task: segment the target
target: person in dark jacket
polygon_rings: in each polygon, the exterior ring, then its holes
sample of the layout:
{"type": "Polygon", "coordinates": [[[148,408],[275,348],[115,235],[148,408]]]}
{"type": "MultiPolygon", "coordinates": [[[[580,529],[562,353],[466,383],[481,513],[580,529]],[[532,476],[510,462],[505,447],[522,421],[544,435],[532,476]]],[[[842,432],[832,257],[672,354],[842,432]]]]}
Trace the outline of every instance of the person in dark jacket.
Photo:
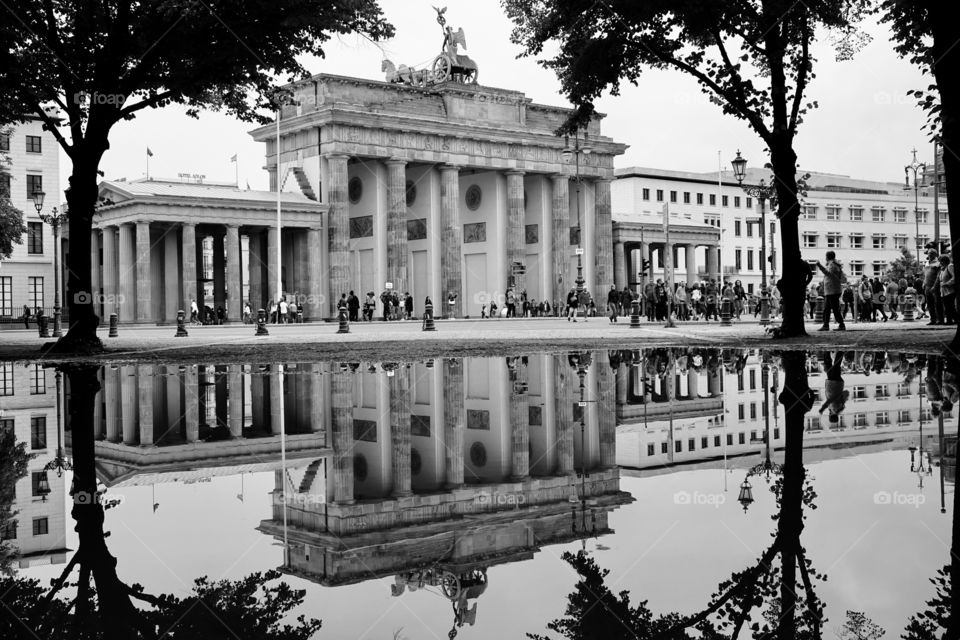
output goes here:
{"type": "Polygon", "coordinates": [[[351,322],[358,321],[359,317],[360,301],[352,289],[347,297],[348,309],[348,317],[351,322]]]}
{"type": "Polygon", "coordinates": [[[614,285],[611,285],[607,298],[607,309],[609,318],[611,323],[617,322],[617,318],[620,310],[620,294],[614,285]]]}

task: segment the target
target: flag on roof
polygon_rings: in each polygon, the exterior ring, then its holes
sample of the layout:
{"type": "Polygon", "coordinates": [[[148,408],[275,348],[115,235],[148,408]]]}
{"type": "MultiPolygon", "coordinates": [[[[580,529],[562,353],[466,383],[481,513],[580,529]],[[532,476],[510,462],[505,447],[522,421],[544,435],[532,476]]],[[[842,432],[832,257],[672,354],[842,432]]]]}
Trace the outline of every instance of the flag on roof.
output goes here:
{"type": "Polygon", "coordinates": [[[149,147],[146,148],[146,153],[148,157],[152,157],[154,155],[152,151],[151,151],[149,147]]]}

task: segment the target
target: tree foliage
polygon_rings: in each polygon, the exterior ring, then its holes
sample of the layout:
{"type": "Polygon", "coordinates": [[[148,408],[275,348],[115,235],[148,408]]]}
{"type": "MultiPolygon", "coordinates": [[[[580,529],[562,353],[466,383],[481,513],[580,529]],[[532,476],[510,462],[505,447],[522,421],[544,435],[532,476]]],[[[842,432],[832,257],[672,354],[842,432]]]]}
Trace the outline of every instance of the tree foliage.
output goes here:
{"type": "Polygon", "coordinates": [[[394,30],[384,19],[376,0],[273,0],[267,3],[254,0],[110,0],[94,3],[83,0],[25,0],[4,5],[4,19],[0,21],[0,123],[18,121],[28,113],[42,120],[72,161],[68,193],[70,250],[67,259],[67,298],[71,328],[56,348],[65,351],[103,348],[95,334],[97,323],[91,296],[73,295],[91,291],[90,231],[96,203],[99,165],[109,146],[110,131],[118,122],[133,118],[139,111],[175,103],[185,105],[192,116],[204,109],[222,110],[246,121],[265,122],[264,108],[272,111],[271,96],[277,81],[299,79],[308,75],[297,56],[324,56],[323,45],[332,35],[357,32],[374,39],[391,36],[394,30]],[[59,108],[61,120],[45,109],[52,104],[59,108]]]}
{"type": "MultiPolygon", "coordinates": [[[[0,429],[0,530],[4,530],[8,526],[16,523],[16,517],[17,513],[14,507],[16,499],[16,485],[18,481],[26,476],[28,472],[28,462],[33,456],[27,452],[25,443],[17,441],[14,429],[0,429]]],[[[11,570],[11,562],[18,552],[8,541],[0,541],[0,574],[9,574],[11,570]]]]}
{"type": "Polygon", "coordinates": [[[623,82],[638,84],[644,69],[674,69],[694,77],[707,95],[724,113],[745,121],[768,146],[775,181],[785,274],[779,286],[784,304],[783,336],[805,335],[802,312],[806,265],[801,256],[797,222],[799,210],[796,155],[793,141],[807,111],[818,106],[803,97],[814,76],[811,46],[819,32],[832,33],[837,58],[848,59],[868,38],[858,27],[870,4],[869,0],[822,0],[814,3],[785,0],[653,0],[638,2],[630,0],[501,0],[515,27],[511,38],[524,48],[524,55],[540,56],[548,43],[558,43],[557,54],[539,62],[556,73],[566,94],[577,108],[564,130],[580,128],[594,115],[594,103],[606,90],[617,96],[623,82]]]}
{"type": "MultiPolygon", "coordinates": [[[[12,253],[14,244],[22,244],[23,236],[27,230],[22,211],[13,206],[7,184],[10,178],[9,169],[9,159],[6,152],[0,150],[0,260],[9,258],[12,253]]],[[[9,136],[9,128],[0,128],[0,137],[9,136]]]]}
{"type": "Polygon", "coordinates": [[[902,247],[900,256],[890,262],[885,275],[898,281],[902,278],[906,278],[911,285],[912,279],[922,274],[923,267],[911,251],[907,247],[902,247]]]}

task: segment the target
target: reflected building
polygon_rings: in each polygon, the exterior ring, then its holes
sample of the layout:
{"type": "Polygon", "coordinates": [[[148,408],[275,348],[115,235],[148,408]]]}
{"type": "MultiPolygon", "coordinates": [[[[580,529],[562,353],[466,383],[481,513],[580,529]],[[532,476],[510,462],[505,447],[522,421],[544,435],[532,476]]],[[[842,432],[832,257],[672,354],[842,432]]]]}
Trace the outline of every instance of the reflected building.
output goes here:
{"type": "Polygon", "coordinates": [[[619,473],[615,465],[615,395],[613,370],[589,354],[499,358],[447,358],[418,363],[341,364],[329,377],[332,418],[330,425],[332,454],[300,467],[276,472],[272,518],[262,521],[260,530],[287,543],[286,571],[330,587],[393,576],[392,595],[429,586],[439,588],[454,602],[456,624],[471,623],[477,612],[471,601],[486,589],[488,567],[531,558],[541,547],[609,533],[608,513],[633,499],[619,488],[619,473]]]}
{"type": "MultiPolygon", "coordinates": [[[[742,466],[764,449],[767,427],[772,448],[783,448],[785,437],[778,397],[784,386],[778,364],[761,351],[740,349],[656,349],[630,352],[617,369],[618,408],[617,461],[621,466],[643,471],[644,476],[666,470],[675,464],[717,466],[726,458],[734,466],[742,466]],[[739,463],[737,458],[752,457],[739,463]]],[[[804,447],[812,451],[806,458],[811,461],[861,453],[913,447],[932,453],[939,450],[937,419],[927,397],[929,379],[923,360],[896,352],[846,352],[839,355],[845,397],[833,422],[826,392],[827,378],[822,353],[808,356],[808,383],[814,395],[814,407],[805,419],[804,447]]]]}
{"type": "Polygon", "coordinates": [[[33,456],[28,463],[28,474],[16,483],[14,500],[11,508],[16,514],[13,520],[0,524],[0,539],[19,550],[19,567],[24,568],[41,564],[60,564],[66,561],[66,477],[44,469],[57,455],[58,433],[57,412],[58,388],[54,371],[36,363],[26,365],[2,362],[0,366],[0,431],[13,431],[17,443],[25,443],[27,452],[33,456]]]}

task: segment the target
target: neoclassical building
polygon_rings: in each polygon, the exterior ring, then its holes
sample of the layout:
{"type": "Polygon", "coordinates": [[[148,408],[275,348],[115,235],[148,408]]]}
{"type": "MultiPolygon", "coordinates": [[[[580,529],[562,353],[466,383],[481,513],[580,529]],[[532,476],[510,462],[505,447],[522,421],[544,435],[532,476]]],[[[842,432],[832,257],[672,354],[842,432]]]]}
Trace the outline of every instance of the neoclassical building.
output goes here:
{"type": "Polygon", "coordinates": [[[586,285],[598,299],[614,282],[610,196],[614,157],[627,148],[602,135],[597,119],[579,137],[592,153],[567,161],[562,151],[572,144],[555,133],[569,115],[569,109],[535,104],[521,92],[450,82],[417,86],[321,74],[287,87],[293,95],[293,103],[281,109],[279,126],[280,150],[278,163],[276,124],[254,129],[253,138],[266,144],[266,163],[272,187],[303,195],[329,207],[318,259],[309,265],[319,273],[320,289],[309,292],[326,300],[326,313],[333,315],[340,294],[350,291],[379,293],[390,285],[399,292],[410,291],[419,311],[426,295],[436,303],[436,315],[478,316],[482,304],[501,299],[510,285],[536,299],[561,300],[576,278],[577,249],[581,247],[586,285]],[[445,304],[452,293],[456,304],[445,304]]]}

